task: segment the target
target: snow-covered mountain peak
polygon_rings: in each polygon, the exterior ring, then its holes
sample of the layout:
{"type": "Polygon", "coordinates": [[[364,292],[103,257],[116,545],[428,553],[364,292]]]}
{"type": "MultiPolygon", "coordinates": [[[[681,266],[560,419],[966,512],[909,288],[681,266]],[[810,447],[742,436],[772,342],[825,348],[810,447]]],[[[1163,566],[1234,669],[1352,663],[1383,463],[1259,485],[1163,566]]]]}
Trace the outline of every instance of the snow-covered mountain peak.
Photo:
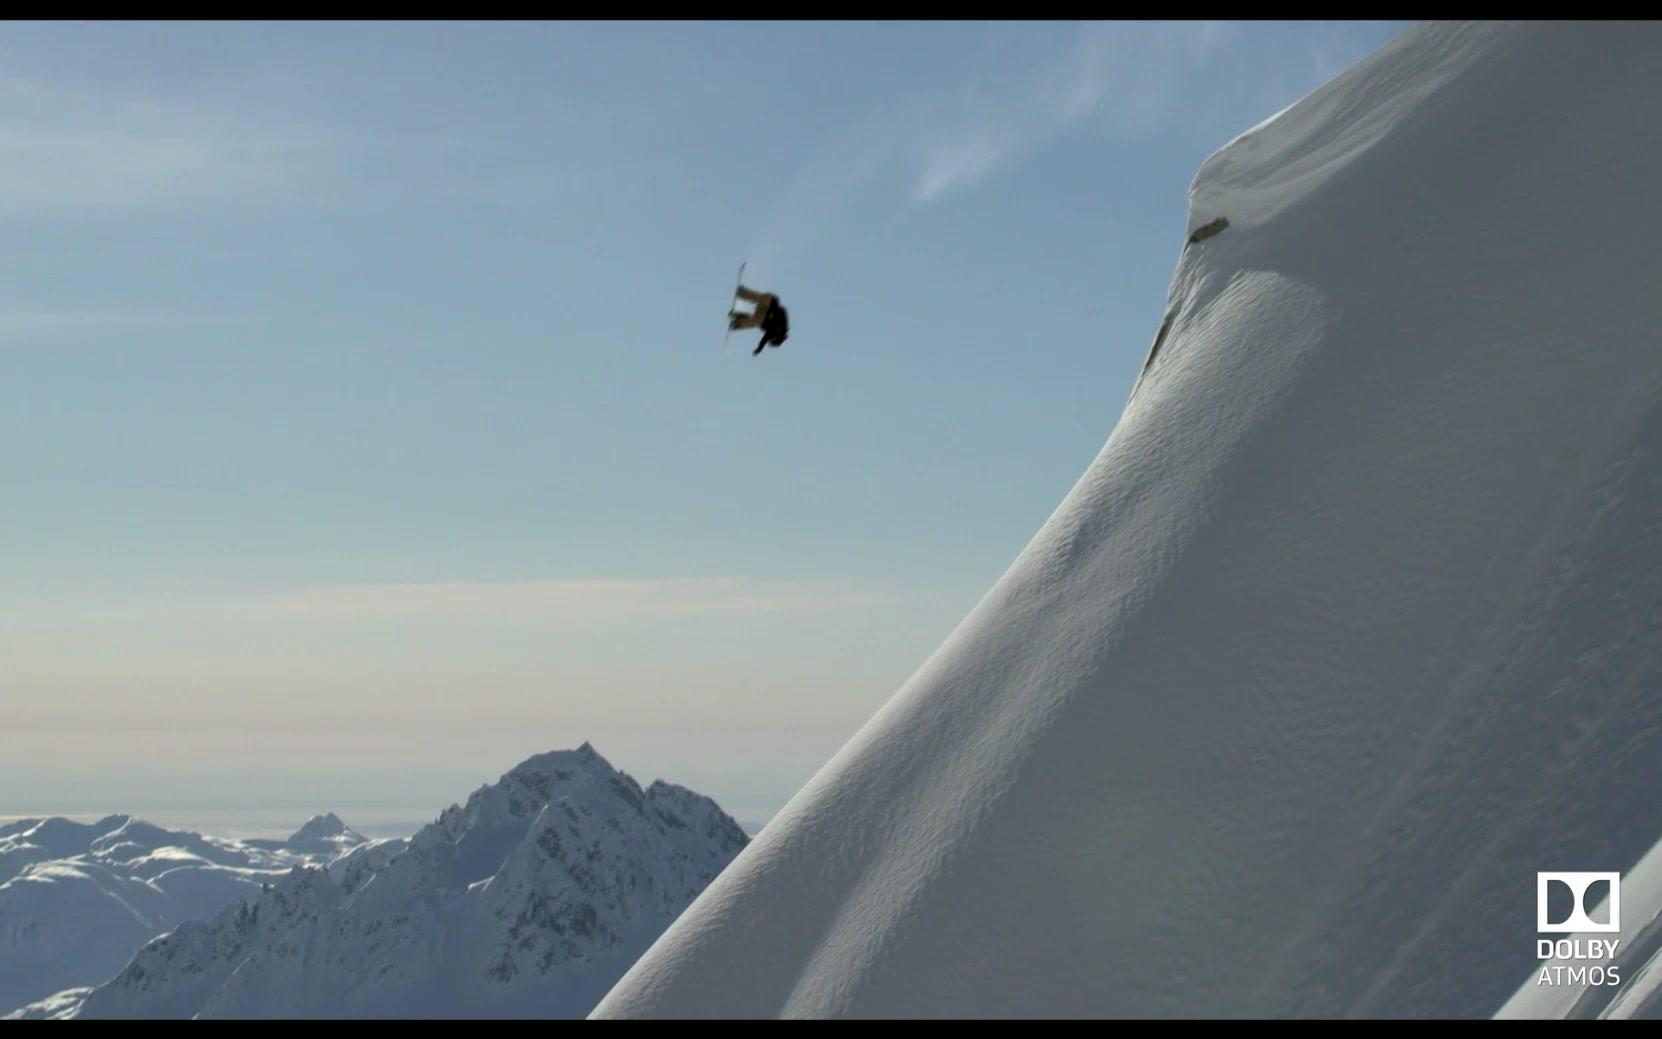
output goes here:
{"type": "Polygon", "coordinates": [[[297,851],[341,855],[367,842],[367,838],[353,830],[335,814],[331,812],[312,817],[284,842],[284,847],[297,851]]]}
{"type": "Polygon", "coordinates": [[[581,1016],[747,842],[742,830],[709,799],[670,783],[645,789],[586,744],[576,749],[533,756],[447,810],[408,841],[371,842],[333,860],[328,869],[296,868],[207,923],[185,927],[146,946],[114,981],[82,996],[64,993],[31,1009],[30,1014],[92,1016],[581,1016]]]}
{"type": "Polygon", "coordinates": [[[312,817],[290,836],[287,843],[305,843],[343,835],[350,831],[347,826],[333,811],[312,817]]]}

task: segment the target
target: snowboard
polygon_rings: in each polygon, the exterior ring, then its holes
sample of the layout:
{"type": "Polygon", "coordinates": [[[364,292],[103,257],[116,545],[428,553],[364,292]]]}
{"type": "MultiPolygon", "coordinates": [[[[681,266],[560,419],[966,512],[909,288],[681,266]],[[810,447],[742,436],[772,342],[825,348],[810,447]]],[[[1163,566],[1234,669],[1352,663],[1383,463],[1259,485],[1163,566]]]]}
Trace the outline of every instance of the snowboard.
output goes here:
{"type": "Polygon", "coordinates": [[[743,282],[743,276],[747,261],[743,261],[739,266],[738,272],[728,314],[728,328],[724,337],[723,352],[726,353],[732,330],[731,326],[731,320],[738,301],[737,293],[743,282]]]}

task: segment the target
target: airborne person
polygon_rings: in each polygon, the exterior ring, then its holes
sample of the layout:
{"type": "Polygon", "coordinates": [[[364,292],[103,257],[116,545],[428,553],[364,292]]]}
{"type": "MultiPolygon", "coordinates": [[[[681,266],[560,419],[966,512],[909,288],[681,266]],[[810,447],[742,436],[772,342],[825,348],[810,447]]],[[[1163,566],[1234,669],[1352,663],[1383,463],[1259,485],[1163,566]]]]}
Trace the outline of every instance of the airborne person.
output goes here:
{"type": "Polygon", "coordinates": [[[761,353],[763,349],[770,346],[777,347],[785,343],[789,333],[788,314],[775,294],[757,292],[741,285],[736,290],[737,299],[753,303],[755,308],[748,314],[742,314],[735,310],[729,312],[729,330],[739,330],[749,328],[760,328],[764,334],[753,352],[753,356],[761,353]]]}

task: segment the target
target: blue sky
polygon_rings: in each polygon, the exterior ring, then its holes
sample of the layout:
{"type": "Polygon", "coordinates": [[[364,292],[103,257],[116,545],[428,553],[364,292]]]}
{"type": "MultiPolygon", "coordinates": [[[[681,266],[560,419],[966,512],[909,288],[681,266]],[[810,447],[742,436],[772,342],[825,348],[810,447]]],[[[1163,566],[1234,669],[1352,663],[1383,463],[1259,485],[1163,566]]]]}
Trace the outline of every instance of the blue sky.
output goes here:
{"type": "Polygon", "coordinates": [[[530,754],[591,739],[619,768],[694,785],[746,820],[766,818],[914,671],[1015,558],[1110,433],[1157,323],[1185,227],[1187,185],[1205,156],[1400,33],[1396,23],[9,24],[0,31],[0,443],[5,581],[0,587],[0,814],[131,811],[178,823],[289,818],[334,808],[360,824],[426,818],[530,754]],[[752,359],[752,332],[720,344],[735,267],[748,257],[751,283],[781,294],[793,318],[788,345],[752,359]]]}

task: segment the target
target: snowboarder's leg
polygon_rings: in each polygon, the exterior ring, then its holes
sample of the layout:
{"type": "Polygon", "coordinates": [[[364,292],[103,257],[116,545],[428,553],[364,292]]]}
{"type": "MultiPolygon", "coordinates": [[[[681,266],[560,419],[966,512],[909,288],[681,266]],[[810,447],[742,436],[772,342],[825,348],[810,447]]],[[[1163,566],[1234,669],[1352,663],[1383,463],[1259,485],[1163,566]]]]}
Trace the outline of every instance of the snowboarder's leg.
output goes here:
{"type": "Polygon", "coordinates": [[[772,294],[761,293],[754,294],[755,308],[751,314],[745,315],[733,315],[729,328],[734,330],[760,327],[766,319],[775,298],[772,294]]]}
{"type": "Polygon", "coordinates": [[[771,293],[758,292],[741,286],[737,289],[737,298],[754,303],[753,315],[759,319],[763,318],[771,307],[777,298],[771,293]]]}

